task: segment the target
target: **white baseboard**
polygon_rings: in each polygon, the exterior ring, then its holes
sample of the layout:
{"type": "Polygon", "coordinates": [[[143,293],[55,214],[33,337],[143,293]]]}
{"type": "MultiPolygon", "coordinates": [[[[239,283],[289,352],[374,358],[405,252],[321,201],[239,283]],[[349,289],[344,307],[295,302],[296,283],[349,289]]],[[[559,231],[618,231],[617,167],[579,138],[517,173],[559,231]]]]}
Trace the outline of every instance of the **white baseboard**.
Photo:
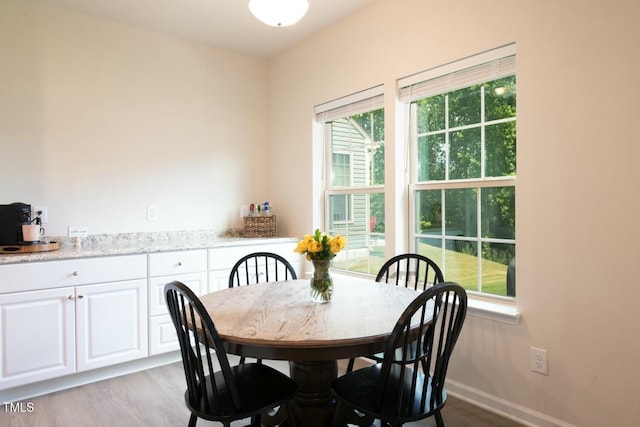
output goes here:
{"type": "Polygon", "coordinates": [[[452,396],[470,403],[486,410],[531,427],[577,427],[574,425],[554,418],[518,404],[502,399],[452,380],[446,380],[446,388],[448,393],[452,396]]]}
{"type": "Polygon", "coordinates": [[[98,369],[73,374],[61,377],[0,391],[0,404],[4,402],[15,402],[86,384],[102,380],[132,373],[160,366],[181,360],[181,356],[179,351],[144,358],[133,361],[98,369]]]}

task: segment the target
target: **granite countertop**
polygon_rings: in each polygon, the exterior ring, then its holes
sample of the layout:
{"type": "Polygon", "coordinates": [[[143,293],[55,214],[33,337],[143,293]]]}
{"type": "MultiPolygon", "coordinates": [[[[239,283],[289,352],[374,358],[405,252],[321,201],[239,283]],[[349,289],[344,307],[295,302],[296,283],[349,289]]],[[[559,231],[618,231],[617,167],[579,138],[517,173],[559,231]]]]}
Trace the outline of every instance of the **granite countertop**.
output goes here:
{"type": "Polygon", "coordinates": [[[189,231],[187,232],[140,233],[92,235],[82,239],[80,247],[75,247],[72,240],[65,237],[60,238],[50,237],[49,241],[59,241],[60,248],[52,251],[14,254],[0,254],[0,265],[9,264],[68,259],[123,255],[141,254],[179,250],[204,249],[220,247],[279,242],[296,242],[297,238],[280,237],[250,238],[222,235],[209,231],[189,231]]]}

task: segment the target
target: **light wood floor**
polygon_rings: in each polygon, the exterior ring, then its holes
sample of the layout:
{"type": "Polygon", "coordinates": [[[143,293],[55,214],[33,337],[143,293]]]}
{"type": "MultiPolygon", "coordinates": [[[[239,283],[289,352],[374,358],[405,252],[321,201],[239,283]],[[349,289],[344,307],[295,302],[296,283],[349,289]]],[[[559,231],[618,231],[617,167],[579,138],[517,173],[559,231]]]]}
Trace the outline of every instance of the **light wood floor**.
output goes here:
{"type": "MultiPolygon", "coordinates": [[[[189,413],[184,404],[183,394],[186,387],[181,363],[175,363],[161,367],[70,389],[31,399],[22,403],[26,409],[28,403],[33,405],[33,412],[11,413],[0,405],[0,427],[73,427],[78,426],[89,427],[186,426],[189,418],[189,413]]],[[[523,427],[519,424],[511,421],[457,399],[450,397],[442,413],[447,427],[523,427]]],[[[414,427],[432,427],[436,424],[432,417],[417,423],[405,424],[414,427]]],[[[266,362],[283,371],[288,373],[288,364],[284,362],[266,362]]],[[[198,419],[198,427],[219,426],[220,424],[198,419]]],[[[344,372],[345,364],[341,362],[339,366],[340,372],[344,372]]],[[[234,423],[233,425],[241,426],[247,423],[234,423]]]]}

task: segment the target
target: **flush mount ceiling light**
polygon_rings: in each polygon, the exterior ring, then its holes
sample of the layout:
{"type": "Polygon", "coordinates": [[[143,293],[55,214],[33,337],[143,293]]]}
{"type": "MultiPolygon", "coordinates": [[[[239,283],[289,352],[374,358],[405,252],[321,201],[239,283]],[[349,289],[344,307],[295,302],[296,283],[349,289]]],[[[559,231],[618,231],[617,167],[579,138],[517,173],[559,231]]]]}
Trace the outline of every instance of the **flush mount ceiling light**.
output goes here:
{"type": "Polygon", "coordinates": [[[278,27],[293,25],[305,15],[309,7],[308,0],[249,0],[249,8],[252,14],[259,20],[268,25],[278,27]]]}

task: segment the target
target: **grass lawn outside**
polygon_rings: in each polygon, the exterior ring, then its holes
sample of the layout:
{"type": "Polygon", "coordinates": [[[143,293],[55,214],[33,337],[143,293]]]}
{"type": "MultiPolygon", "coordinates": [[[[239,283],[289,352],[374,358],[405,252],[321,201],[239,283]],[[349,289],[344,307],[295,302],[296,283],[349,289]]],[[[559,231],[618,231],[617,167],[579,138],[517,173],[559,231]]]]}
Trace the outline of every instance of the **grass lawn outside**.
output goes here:
{"type": "MultiPolygon", "coordinates": [[[[441,267],[446,281],[456,282],[463,286],[466,290],[478,292],[478,276],[479,272],[477,256],[451,250],[444,250],[444,264],[442,260],[442,249],[431,245],[421,244],[417,252],[434,260],[441,267]]],[[[507,296],[506,281],[507,265],[485,259],[482,259],[482,293],[503,296],[507,296]]],[[[371,248],[370,255],[351,259],[334,260],[333,265],[334,269],[346,269],[350,271],[368,274],[375,276],[386,260],[384,256],[384,247],[371,248]]]]}

